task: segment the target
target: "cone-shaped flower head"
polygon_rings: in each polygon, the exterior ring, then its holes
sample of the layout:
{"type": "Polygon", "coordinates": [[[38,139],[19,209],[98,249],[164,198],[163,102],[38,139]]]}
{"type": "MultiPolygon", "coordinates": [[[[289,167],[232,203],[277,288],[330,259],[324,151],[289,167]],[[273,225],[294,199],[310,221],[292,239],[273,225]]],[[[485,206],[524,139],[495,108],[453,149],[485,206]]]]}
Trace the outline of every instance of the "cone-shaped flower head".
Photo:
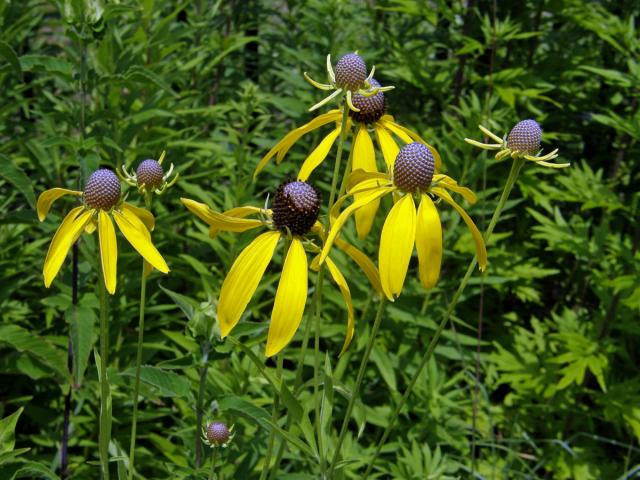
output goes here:
{"type": "Polygon", "coordinates": [[[174,166],[171,163],[166,174],[162,165],[166,152],[163,151],[158,160],[152,159],[143,160],[134,171],[129,172],[123,164],[122,171],[117,171],[121,179],[131,186],[135,186],[141,194],[148,195],[155,193],[160,196],[169,188],[175,184],[179,177],[178,172],[171,178],[174,166]]]}
{"type": "Polygon", "coordinates": [[[537,163],[538,165],[550,168],[564,168],[569,166],[569,163],[553,163],[549,161],[558,157],[558,148],[545,155],[541,155],[541,149],[542,129],[536,121],[531,119],[527,119],[517,123],[512,129],[508,135],[502,138],[488,130],[485,126],[479,125],[479,130],[496,143],[483,143],[469,138],[465,138],[465,142],[477,147],[487,150],[499,150],[495,156],[496,160],[500,161],[510,156],[514,159],[523,159],[537,163]]]}
{"type": "Polygon", "coordinates": [[[528,119],[519,122],[512,129],[507,138],[507,147],[513,151],[521,152],[530,155],[534,155],[539,151],[542,137],[542,130],[540,126],[535,120],[528,119]]]}
{"type": "Polygon", "coordinates": [[[229,429],[225,423],[219,422],[213,422],[207,427],[206,436],[208,441],[213,445],[221,445],[226,444],[229,440],[231,435],[229,429]]]}
{"type": "Polygon", "coordinates": [[[320,196],[318,191],[308,183],[301,181],[292,181],[281,184],[277,190],[272,208],[274,226],[283,233],[289,232],[294,235],[303,235],[309,232],[311,228],[317,220],[320,208],[320,196]]]}
{"type": "Polygon", "coordinates": [[[367,77],[367,67],[362,57],[355,53],[350,53],[343,56],[337,63],[335,67],[335,82],[337,87],[352,91],[354,92],[362,88],[367,77]]]}
{"type": "Polygon", "coordinates": [[[157,161],[153,159],[146,159],[140,163],[136,171],[136,174],[138,187],[145,185],[150,189],[158,188],[164,183],[164,171],[162,165],[157,161]]]}
{"type": "MultiPolygon", "coordinates": [[[[386,102],[384,92],[380,91],[372,96],[368,97],[358,93],[355,93],[352,98],[353,105],[360,110],[358,111],[350,110],[349,113],[351,118],[358,122],[363,122],[367,124],[372,124],[384,116],[386,107],[386,102]]],[[[381,87],[380,83],[372,77],[370,84],[372,88],[377,88],[381,87]]]]}
{"type": "Polygon", "coordinates": [[[120,181],[115,173],[108,169],[99,169],[92,173],[86,183],[83,194],[85,203],[91,208],[95,209],[110,210],[120,201],[121,187],[120,181]]]}
{"type": "Polygon", "coordinates": [[[435,169],[435,159],[430,149],[421,143],[414,142],[406,145],[399,151],[394,164],[394,184],[403,191],[409,193],[424,192],[428,190],[431,185],[435,169]]]}

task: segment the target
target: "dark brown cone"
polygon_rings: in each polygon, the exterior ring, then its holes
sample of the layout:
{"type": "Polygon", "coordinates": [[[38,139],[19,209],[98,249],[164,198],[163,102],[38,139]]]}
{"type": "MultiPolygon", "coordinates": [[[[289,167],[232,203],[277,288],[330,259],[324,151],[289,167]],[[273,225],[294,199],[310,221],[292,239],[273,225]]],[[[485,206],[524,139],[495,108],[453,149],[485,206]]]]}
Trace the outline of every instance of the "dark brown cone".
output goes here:
{"type": "MultiPolygon", "coordinates": [[[[385,96],[383,92],[379,92],[370,98],[357,93],[352,96],[352,104],[361,111],[358,112],[350,110],[351,117],[356,121],[371,124],[380,119],[385,114],[386,104],[385,96]]],[[[377,88],[381,86],[379,82],[374,79],[371,79],[370,84],[372,88],[377,88]]]]}
{"type": "Polygon", "coordinates": [[[284,233],[288,230],[294,235],[303,235],[309,232],[311,228],[317,220],[320,208],[320,196],[316,189],[307,183],[300,181],[292,181],[281,184],[276,193],[272,208],[272,215],[274,224],[276,228],[284,233]]]}
{"type": "Polygon", "coordinates": [[[142,186],[143,184],[147,187],[152,189],[160,187],[162,185],[164,172],[162,167],[156,160],[148,159],[140,163],[136,171],[136,175],[138,186],[142,186]]]}
{"type": "Polygon", "coordinates": [[[519,122],[512,129],[507,138],[507,147],[513,151],[522,153],[533,156],[537,154],[540,149],[542,134],[542,130],[540,126],[535,120],[528,119],[519,122]]]}
{"type": "Polygon", "coordinates": [[[356,91],[364,86],[364,82],[367,76],[367,68],[363,58],[354,53],[350,53],[343,56],[336,65],[335,70],[336,86],[347,90],[356,91]]]}

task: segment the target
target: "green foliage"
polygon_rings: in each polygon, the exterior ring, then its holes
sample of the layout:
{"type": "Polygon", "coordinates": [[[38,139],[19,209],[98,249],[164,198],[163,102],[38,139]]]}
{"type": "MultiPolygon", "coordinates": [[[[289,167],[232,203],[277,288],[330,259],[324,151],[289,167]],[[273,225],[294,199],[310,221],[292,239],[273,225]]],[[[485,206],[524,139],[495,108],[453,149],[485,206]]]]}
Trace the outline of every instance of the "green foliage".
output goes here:
{"type": "MultiPolygon", "coordinates": [[[[331,456],[375,315],[371,288],[356,266],[341,262],[355,302],[356,336],[350,349],[341,357],[345,314],[335,286],[327,285],[322,314],[320,398],[313,392],[313,347],[301,352],[306,320],[285,352],[282,381],[275,363],[264,359],[264,342],[280,269],[269,268],[239,327],[222,343],[215,314],[221,282],[251,233],[208,235],[208,227],[185,211],[178,198],[195,198],[220,211],[240,205],[262,206],[283,179],[295,175],[303,159],[328,131],[315,132],[293,147],[285,163],[269,165],[254,183],[251,178],[257,161],[288,131],[312,118],[306,109],[323,97],[303,80],[303,71],[323,80],[326,58],[358,49],[383,84],[397,87],[386,95],[388,112],[439,149],[447,173],[478,193],[479,201],[467,209],[482,231],[488,225],[510,165],[464,143],[464,137],[479,138],[478,123],[505,135],[520,118],[535,118],[544,126],[544,152],[556,147],[571,167],[557,172],[526,165],[489,245],[489,269],[472,279],[373,470],[375,478],[543,478],[566,479],[631,478],[640,471],[640,384],[638,343],[640,339],[640,209],[640,43],[637,2],[559,0],[453,2],[413,0],[182,1],[27,0],[0,2],[0,410],[0,478],[59,478],[65,394],[71,392],[69,478],[97,478],[99,387],[92,351],[97,345],[97,241],[85,234],[78,247],[77,307],[74,299],[71,253],[50,290],[43,287],[41,271],[48,244],[71,202],[59,199],[45,222],[39,224],[33,207],[38,193],[55,186],[78,189],[96,167],[130,167],[165,150],[181,176],[175,187],[154,200],[154,242],[171,267],[171,274],[149,276],[136,467],[141,478],[201,479],[209,474],[209,448],[200,451],[198,423],[218,418],[236,426],[233,442],[218,454],[217,474],[226,478],[260,478],[272,430],[282,457],[278,479],[319,478],[320,456],[331,456]],[[320,439],[315,424],[317,399],[321,406],[320,439]],[[71,370],[66,363],[69,341],[74,354],[71,370]],[[271,416],[277,398],[281,416],[271,416]]],[[[342,449],[337,478],[360,478],[392,411],[407,386],[473,254],[473,243],[457,216],[443,209],[444,259],[441,283],[427,294],[417,281],[415,257],[402,296],[386,310],[342,449]]],[[[126,475],[136,348],[140,258],[120,239],[118,295],[110,300],[110,379],[113,389],[113,468],[126,475]]],[[[382,218],[378,218],[369,241],[359,242],[350,226],[344,236],[375,258],[382,218]]],[[[327,192],[332,168],[319,170],[313,181],[327,192]]],[[[135,189],[128,190],[129,202],[143,205],[135,189]]],[[[334,149],[324,165],[333,165],[334,149]]]]}

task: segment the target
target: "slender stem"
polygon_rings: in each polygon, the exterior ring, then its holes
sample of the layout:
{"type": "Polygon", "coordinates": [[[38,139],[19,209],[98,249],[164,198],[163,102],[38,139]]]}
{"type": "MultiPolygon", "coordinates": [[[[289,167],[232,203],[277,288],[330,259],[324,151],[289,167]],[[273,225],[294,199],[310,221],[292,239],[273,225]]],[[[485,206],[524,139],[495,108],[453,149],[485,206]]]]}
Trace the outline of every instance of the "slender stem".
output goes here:
{"type": "Polygon", "coordinates": [[[196,468],[200,467],[202,463],[202,444],[201,437],[203,414],[203,408],[204,396],[206,388],[206,383],[208,372],[208,358],[211,345],[208,338],[202,346],[202,367],[199,382],[199,388],[196,407],[196,426],[195,439],[196,457],[195,462],[196,468]]]}
{"type": "Polygon", "coordinates": [[[111,412],[110,389],[107,373],[109,342],[107,293],[103,278],[100,276],[98,280],[100,292],[100,384],[101,388],[100,405],[100,420],[99,443],[99,449],[102,473],[103,480],[109,480],[109,454],[108,449],[111,436],[111,412]]]}
{"type": "MultiPolygon", "coordinates": [[[[133,401],[133,409],[131,433],[130,444],[128,480],[132,480],[134,471],[136,438],[137,428],[137,421],[139,402],[138,403],[139,395],[141,365],[143,349],[144,327],[146,299],[146,283],[145,266],[146,262],[143,258],[141,272],[139,311],[138,337],[136,357],[136,368],[134,384],[133,401]]],[[[151,194],[145,194],[145,204],[148,210],[151,206],[151,194]]]]}
{"type": "Polygon", "coordinates": [[[347,128],[349,107],[345,100],[343,104],[341,122],[340,139],[338,145],[331,186],[329,201],[329,208],[327,218],[325,224],[325,228],[328,230],[330,219],[330,213],[335,201],[337,190],[337,185],[341,167],[344,143],[348,129],[347,128]]]}
{"type": "Polygon", "coordinates": [[[146,287],[145,262],[143,259],[142,264],[140,291],[138,337],[136,360],[136,367],[133,397],[133,411],[131,432],[129,458],[129,464],[128,479],[132,480],[134,471],[135,453],[137,426],[137,418],[138,414],[140,378],[142,356],[143,350],[144,324],[145,317],[146,287]]]}
{"type": "MultiPolygon", "coordinates": [[[[452,315],[455,308],[477,264],[477,257],[474,257],[469,266],[465,275],[456,292],[452,298],[445,313],[432,338],[427,350],[422,358],[418,367],[414,373],[401,399],[397,405],[379,441],[368,465],[364,475],[362,478],[366,479],[370,473],[376,460],[390,433],[416,382],[423,369],[430,359],[441,334],[452,315]]],[[[512,164],[511,170],[500,198],[484,237],[487,243],[498,221],[513,187],[525,162],[525,159],[515,159],[512,164]]]]}
{"type": "Polygon", "coordinates": [[[376,316],[365,350],[356,378],[356,383],[351,395],[343,420],[342,426],[339,435],[335,448],[333,457],[327,478],[333,478],[333,474],[340,455],[340,450],[346,434],[353,409],[359,394],[360,389],[364,376],[368,362],[383,316],[386,303],[385,299],[381,297],[376,316]]]}
{"type": "MultiPolygon", "coordinates": [[[[272,428],[269,437],[268,446],[262,471],[260,476],[260,480],[265,480],[268,474],[275,442],[275,428],[272,428]]],[[[277,365],[276,370],[276,377],[280,380],[281,384],[284,380],[282,375],[283,363],[283,354],[278,354],[276,360],[277,365]]],[[[275,398],[272,411],[272,421],[275,425],[278,419],[279,403],[280,397],[278,394],[275,398]]]]}
{"type": "Polygon", "coordinates": [[[214,480],[216,478],[215,471],[216,459],[216,455],[218,447],[217,446],[213,448],[212,447],[211,462],[211,467],[208,479],[210,480],[214,480]]]}
{"type": "MultiPolygon", "coordinates": [[[[314,383],[315,415],[315,423],[321,471],[324,475],[326,468],[326,462],[324,454],[322,429],[321,414],[320,379],[320,330],[322,306],[321,296],[319,293],[315,299],[314,309],[315,325],[314,358],[314,383]]],[[[323,286],[325,268],[321,268],[318,274],[316,287],[321,291],[323,286]]]]}

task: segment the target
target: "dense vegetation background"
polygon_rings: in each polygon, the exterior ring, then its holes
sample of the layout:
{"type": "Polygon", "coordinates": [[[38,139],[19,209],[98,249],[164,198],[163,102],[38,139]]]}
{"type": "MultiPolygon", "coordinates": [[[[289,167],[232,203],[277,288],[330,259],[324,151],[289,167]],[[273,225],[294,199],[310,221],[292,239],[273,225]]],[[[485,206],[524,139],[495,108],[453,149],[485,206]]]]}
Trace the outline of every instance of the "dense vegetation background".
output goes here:
{"type": "MultiPolygon", "coordinates": [[[[96,243],[89,235],[79,243],[79,321],[71,321],[71,258],[50,290],[44,289],[41,271],[46,248],[67,207],[59,205],[42,225],[34,212],[35,196],[50,187],[81,188],[89,173],[99,166],[132,166],[165,150],[181,175],[179,183],[153,204],[158,223],[153,238],[172,268],[171,275],[150,278],[137,470],[146,478],[201,478],[208,470],[197,441],[198,405],[205,419],[218,418],[235,425],[236,436],[219,463],[226,478],[257,478],[263,469],[275,393],[265,376],[276,367],[263,359],[264,338],[279,269],[270,269],[243,329],[234,332],[235,341],[220,342],[215,331],[214,305],[223,276],[250,236],[225,234],[209,240],[207,229],[179,204],[180,195],[198,199],[220,210],[243,204],[261,205],[281,180],[293,175],[322,132],[295,146],[288,162],[271,166],[253,183],[250,175],[261,156],[290,129],[312,118],[307,110],[322,94],[303,81],[303,70],[322,80],[326,53],[338,56],[356,49],[378,72],[376,78],[397,88],[387,94],[389,113],[433,143],[442,153],[446,172],[479,194],[479,202],[469,210],[482,230],[493,210],[510,165],[464,143],[463,137],[480,138],[479,122],[502,135],[521,118],[536,118],[544,128],[545,151],[556,146],[571,168],[558,171],[527,166],[488,247],[490,268],[473,279],[373,471],[381,478],[510,478],[599,479],[632,478],[640,472],[640,323],[639,212],[640,66],[639,3],[631,1],[455,1],[394,0],[188,1],[148,0],[114,2],[14,0],[0,4],[0,418],[24,410],[0,423],[0,478],[54,478],[59,469],[66,393],[70,390],[69,477],[96,478],[98,381],[92,351],[97,336],[96,243]],[[67,370],[68,332],[78,353],[71,375],[67,370]]],[[[405,387],[473,253],[472,241],[454,213],[443,213],[446,249],[441,283],[427,295],[412,273],[402,297],[387,309],[345,445],[342,476],[358,478],[392,409],[405,387]]],[[[325,352],[324,447],[331,452],[372,321],[371,291],[359,271],[345,262],[358,316],[356,338],[349,352],[338,359],[344,333],[344,313],[337,289],[325,301],[321,350],[325,352]]],[[[111,381],[114,386],[114,454],[119,472],[125,471],[131,412],[131,380],[136,341],[139,257],[121,242],[118,294],[111,302],[111,381]]],[[[304,427],[292,428],[277,479],[319,478],[313,443],[304,427]]],[[[312,419],[312,357],[306,355],[303,386],[287,407],[301,409],[300,418],[312,419]]],[[[291,384],[300,349],[300,333],[285,352],[285,379],[291,384]]],[[[314,181],[328,183],[331,168],[324,168],[314,181]]],[[[375,257],[373,242],[361,244],[375,257]]]]}

